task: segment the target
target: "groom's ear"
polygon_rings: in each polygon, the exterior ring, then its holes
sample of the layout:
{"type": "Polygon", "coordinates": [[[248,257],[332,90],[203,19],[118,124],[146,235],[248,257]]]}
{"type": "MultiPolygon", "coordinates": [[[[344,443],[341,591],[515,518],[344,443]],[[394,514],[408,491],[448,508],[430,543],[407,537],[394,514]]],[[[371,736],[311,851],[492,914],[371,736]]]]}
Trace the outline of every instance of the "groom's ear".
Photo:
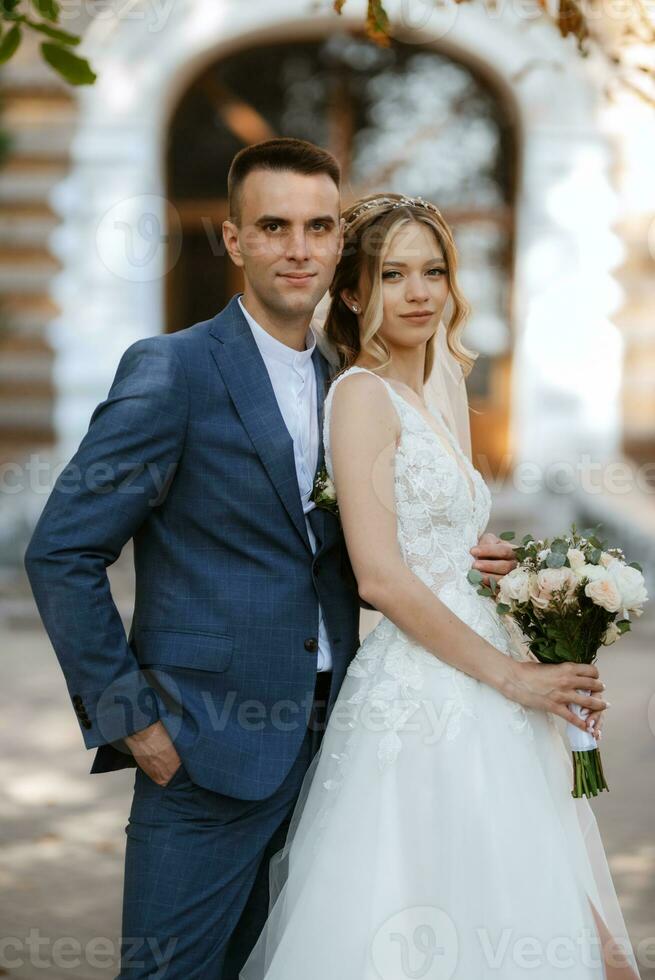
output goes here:
{"type": "Polygon", "coordinates": [[[231,259],[236,266],[242,268],[244,264],[239,241],[239,227],[232,221],[228,219],[222,223],[222,231],[226,249],[231,259]]]}

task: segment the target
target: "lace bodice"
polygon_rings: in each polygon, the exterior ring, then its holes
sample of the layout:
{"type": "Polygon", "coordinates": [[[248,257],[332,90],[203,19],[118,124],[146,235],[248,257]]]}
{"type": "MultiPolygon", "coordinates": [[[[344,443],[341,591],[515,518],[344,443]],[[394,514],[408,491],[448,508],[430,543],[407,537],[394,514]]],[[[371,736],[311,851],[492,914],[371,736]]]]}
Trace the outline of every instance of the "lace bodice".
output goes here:
{"type": "MultiPolygon", "coordinates": [[[[330,436],[330,417],[335,389],[344,378],[358,372],[367,372],[384,384],[400,420],[400,433],[394,456],[394,496],[399,547],[407,566],[469,627],[504,654],[525,659],[516,635],[497,614],[493,599],[479,595],[466,577],[474,561],[469,549],[476,545],[489,520],[492,496],[483,478],[462,451],[439,412],[430,412],[434,426],[384,378],[355,365],[334,380],[325,401],[324,434],[326,470],[334,481],[330,436]]],[[[380,741],[379,760],[383,766],[394,760],[401,746],[399,733],[419,703],[426,671],[440,673],[449,691],[449,708],[446,735],[450,741],[458,736],[464,718],[475,719],[473,707],[474,689],[479,682],[422,648],[385,616],[367,636],[347,671],[350,678],[360,683],[347,702],[357,709],[367,703],[382,707],[387,733],[380,741]]],[[[508,723],[515,732],[531,732],[526,712],[519,704],[505,701],[508,723]]]]}
{"type": "Polygon", "coordinates": [[[494,600],[480,596],[466,577],[474,561],[470,552],[487,526],[491,507],[491,494],[482,477],[462,450],[439,412],[430,411],[436,426],[431,425],[417,408],[397,392],[389,382],[365,368],[354,366],[336,378],[325,400],[324,435],[326,468],[330,478],[334,479],[330,441],[330,421],[333,397],[337,386],[344,378],[359,372],[368,373],[384,385],[400,419],[401,431],[395,454],[394,492],[398,542],[404,559],[410,568],[451,610],[492,644],[504,652],[509,652],[509,633],[496,613],[494,600]]]}
{"type": "Polygon", "coordinates": [[[397,392],[389,382],[369,370],[355,366],[338,377],[331,387],[325,402],[324,433],[326,467],[330,477],[334,479],[329,433],[332,400],[337,386],[347,376],[360,372],[371,375],[385,386],[400,419],[401,433],[395,456],[395,501],[399,543],[404,559],[415,574],[435,592],[454,589],[475,594],[466,577],[473,561],[469,549],[477,543],[489,520],[491,501],[490,491],[481,476],[461,450],[440,414],[433,412],[435,427],[430,426],[419,410],[397,392]]]}

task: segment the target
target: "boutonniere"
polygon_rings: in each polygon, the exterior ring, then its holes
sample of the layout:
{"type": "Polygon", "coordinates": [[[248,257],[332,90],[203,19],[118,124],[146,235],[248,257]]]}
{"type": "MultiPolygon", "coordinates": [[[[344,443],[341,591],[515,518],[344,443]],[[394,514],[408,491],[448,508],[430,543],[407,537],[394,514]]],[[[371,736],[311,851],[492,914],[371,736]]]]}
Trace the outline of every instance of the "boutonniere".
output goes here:
{"type": "Polygon", "coordinates": [[[327,510],[338,517],[339,511],[335,487],[333,482],[329,476],[325,465],[323,465],[316,475],[310,500],[314,502],[317,508],[327,510]]]}

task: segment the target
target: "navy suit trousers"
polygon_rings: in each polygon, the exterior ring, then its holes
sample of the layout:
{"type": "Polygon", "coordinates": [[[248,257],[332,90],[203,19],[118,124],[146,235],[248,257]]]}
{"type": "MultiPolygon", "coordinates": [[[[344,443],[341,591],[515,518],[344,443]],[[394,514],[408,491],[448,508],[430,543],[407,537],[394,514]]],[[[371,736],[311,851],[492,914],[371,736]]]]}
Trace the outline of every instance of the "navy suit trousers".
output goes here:
{"type": "Polygon", "coordinates": [[[207,790],[190,781],[183,764],[163,788],[137,768],[127,833],[120,972],[118,980],[236,980],[264,925],[268,913],[269,895],[268,865],[272,855],[283,847],[294,807],[307,769],[320,744],[325,727],[325,707],[332,673],[318,673],[309,725],[298,755],[289,773],[275,792],[263,800],[244,800],[207,790]]]}

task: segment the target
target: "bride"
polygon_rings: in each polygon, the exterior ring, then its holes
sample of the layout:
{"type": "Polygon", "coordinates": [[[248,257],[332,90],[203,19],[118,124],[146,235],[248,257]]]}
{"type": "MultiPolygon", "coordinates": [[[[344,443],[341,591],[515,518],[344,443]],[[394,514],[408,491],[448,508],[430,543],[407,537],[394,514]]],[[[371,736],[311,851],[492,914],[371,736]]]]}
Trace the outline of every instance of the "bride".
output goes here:
{"type": "Polygon", "coordinates": [[[270,915],[239,980],[488,980],[567,978],[574,980],[632,980],[639,975],[589,802],[571,797],[571,765],[553,715],[598,732],[605,704],[596,666],[538,664],[496,613],[493,600],[480,596],[467,580],[472,547],[489,522],[491,494],[456,435],[452,415],[425,403],[427,380],[449,359],[465,375],[474,359],[459,340],[467,308],[457,284],[457,256],[451,232],[438,209],[425,201],[391,194],[362,200],[346,211],[346,245],[333,283],[325,333],[340,355],[342,369],[325,399],[324,432],[327,471],[335,484],[340,517],[360,595],[384,615],[354,657],[295,808],[285,847],[271,861],[270,915]],[[586,721],[569,711],[569,702],[588,709],[586,721]],[[447,303],[453,308],[446,326],[441,318],[447,303]]]}

